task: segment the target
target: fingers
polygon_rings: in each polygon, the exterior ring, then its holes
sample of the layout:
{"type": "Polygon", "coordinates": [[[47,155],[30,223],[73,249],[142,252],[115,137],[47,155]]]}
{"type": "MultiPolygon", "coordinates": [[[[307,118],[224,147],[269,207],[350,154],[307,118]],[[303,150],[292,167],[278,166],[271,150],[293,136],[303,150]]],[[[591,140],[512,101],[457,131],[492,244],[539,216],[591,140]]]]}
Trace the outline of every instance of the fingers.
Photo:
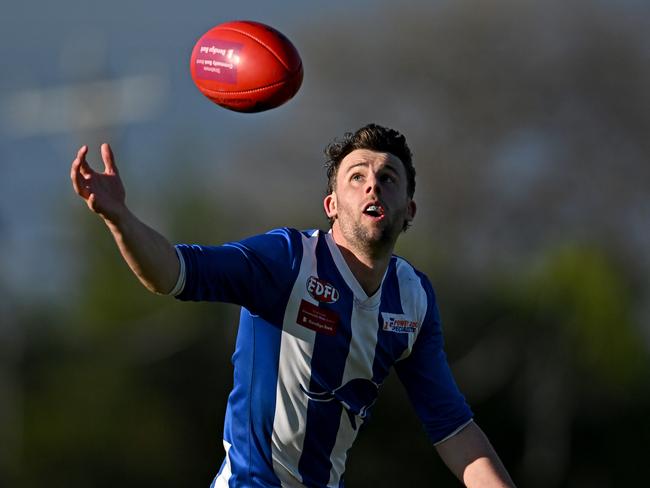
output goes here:
{"type": "Polygon", "coordinates": [[[91,170],[85,160],[85,156],[88,150],[87,146],[83,145],[79,150],[76,158],[73,162],[71,168],[71,179],[75,192],[85,199],[87,199],[90,193],[86,183],[86,178],[90,176],[90,172],[91,170]]]}
{"type": "Polygon", "coordinates": [[[87,204],[90,209],[94,212],[97,212],[96,203],[96,195],[91,193],[87,199],[87,204]]]}
{"type": "Polygon", "coordinates": [[[86,159],[86,157],[88,150],[88,146],[84,145],[79,150],[77,154],[77,158],[80,162],[79,166],[81,174],[86,178],[90,177],[93,173],[93,171],[86,159]]]}
{"type": "MultiPolygon", "coordinates": [[[[88,146],[84,145],[78,150],[76,158],[73,160],[70,173],[73,186],[76,193],[86,200],[89,205],[94,209],[93,187],[96,186],[96,181],[99,177],[100,181],[103,177],[92,169],[86,160],[86,156],[88,152],[88,146]]],[[[118,175],[118,171],[111,148],[107,143],[101,144],[101,154],[105,167],[104,175],[118,175]]]]}
{"type": "Polygon", "coordinates": [[[77,156],[77,158],[81,161],[85,161],[85,157],[88,151],[88,147],[87,145],[83,145],[83,147],[82,145],[78,151],[77,156]]]}
{"type": "Polygon", "coordinates": [[[119,174],[115,163],[114,156],[109,144],[105,143],[101,145],[101,153],[104,164],[105,169],[105,173],[112,174],[119,174]]]}

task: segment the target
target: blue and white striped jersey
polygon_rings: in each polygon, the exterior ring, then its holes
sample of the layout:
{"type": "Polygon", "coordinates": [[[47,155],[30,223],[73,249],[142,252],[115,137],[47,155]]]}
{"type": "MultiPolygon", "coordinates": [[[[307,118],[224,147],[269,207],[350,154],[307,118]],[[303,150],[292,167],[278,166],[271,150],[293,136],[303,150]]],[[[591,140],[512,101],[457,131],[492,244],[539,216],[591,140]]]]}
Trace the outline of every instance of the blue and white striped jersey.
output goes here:
{"type": "Polygon", "coordinates": [[[182,269],[176,296],[182,300],[215,300],[242,305],[238,335],[234,357],[234,388],[229,396],[224,431],[225,459],[212,487],[342,487],[347,454],[362,424],[366,420],[390,368],[394,366],[432,442],[437,443],[461,429],[472,420],[472,412],[455,385],[444,354],[440,320],[433,290],[428,279],[403,259],[393,256],[378,292],[368,297],[346,264],[330,233],[317,231],[303,232],[284,228],[238,242],[218,246],[176,245],[182,269]]]}

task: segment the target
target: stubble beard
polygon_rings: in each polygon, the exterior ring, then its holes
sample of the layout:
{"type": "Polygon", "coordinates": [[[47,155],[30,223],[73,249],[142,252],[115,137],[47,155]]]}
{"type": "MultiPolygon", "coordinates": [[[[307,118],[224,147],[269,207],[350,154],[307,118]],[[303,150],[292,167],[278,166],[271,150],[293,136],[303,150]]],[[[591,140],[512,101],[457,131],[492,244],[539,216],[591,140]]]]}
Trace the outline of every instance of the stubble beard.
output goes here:
{"type": "Polygon", "coordinates": [[[384,223],[377,229],[370,229],[359,221],[346,220],[344,225],[339,218],[339,224],[341,231],[349,245],[356,250],[371,256],[377,254],[390,250],[391,252],[401,229],[396,229],[394,224],[389,223],[384,223]]]}

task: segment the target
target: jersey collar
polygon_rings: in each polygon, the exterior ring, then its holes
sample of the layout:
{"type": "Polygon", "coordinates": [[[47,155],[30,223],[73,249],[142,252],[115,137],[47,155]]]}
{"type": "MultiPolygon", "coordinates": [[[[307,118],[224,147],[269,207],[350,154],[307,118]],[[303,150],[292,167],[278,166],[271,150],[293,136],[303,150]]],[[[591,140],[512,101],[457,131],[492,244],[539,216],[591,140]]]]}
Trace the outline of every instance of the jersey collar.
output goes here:
{"type": "Polygon", "coordinates": [[[324,237],[334,262],[340,274],[352,292],[356,303],[363,308],[371,309],[379,306],[381,299],[381,293],[383,285],[388,269],[385,272],[378,290],[373,295],[368,296],[350,269],[335,241],[334,240],[331,229],[324,237]]]}

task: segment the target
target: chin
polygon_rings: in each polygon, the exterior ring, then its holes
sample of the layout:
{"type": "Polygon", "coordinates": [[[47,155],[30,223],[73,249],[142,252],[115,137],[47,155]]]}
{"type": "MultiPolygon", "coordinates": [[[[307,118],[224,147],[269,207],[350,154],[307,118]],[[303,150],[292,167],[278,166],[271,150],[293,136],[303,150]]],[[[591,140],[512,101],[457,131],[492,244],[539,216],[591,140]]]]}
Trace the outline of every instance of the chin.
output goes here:
{"type": "Polygon", "coordinates": [[[383,247],[389,245],[393,245],[396,240],[396,236],[392,228],[382,228],[380,229],[373,229],[365,233],[359,240],[369,247],[375,247],[379,246],[383,247]]]}

